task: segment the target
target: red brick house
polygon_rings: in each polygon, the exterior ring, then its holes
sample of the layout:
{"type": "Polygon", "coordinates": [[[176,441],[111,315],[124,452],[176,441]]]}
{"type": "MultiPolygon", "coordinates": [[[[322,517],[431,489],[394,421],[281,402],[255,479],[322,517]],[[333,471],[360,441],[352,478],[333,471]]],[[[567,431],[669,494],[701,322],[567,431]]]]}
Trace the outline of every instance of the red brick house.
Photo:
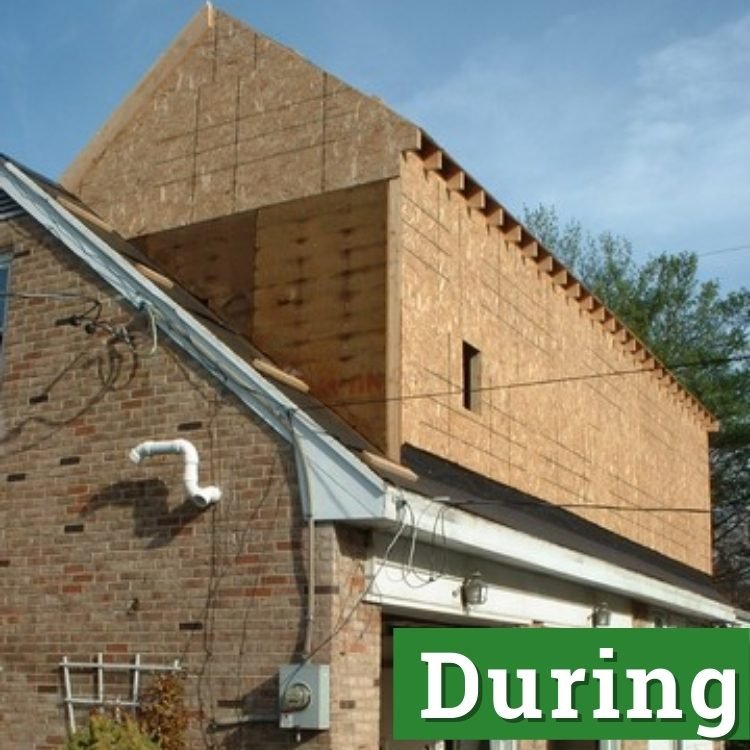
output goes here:
{"type": "Polygon", "coordinates": [[[6,488],[0,507],[0,733],[7,748],[59,748],[69,725],[102,697],[90,675],[105,675],[104,699],[133,699],[132,664],[185,671],[193,717],[191,747],[277,747],[295,743],[300,716],[279,719],[278,694],[285,664],[319,664],[319,713],[300,731],[300,742],[328,748],[399,748],[390,738],[390,640],[393,627],[424,623],[591,627],[605,614],[618,627],[732,622],[735,614],[712,589],[707,436],[714,420],[633,335],[504,208],[421,129],[244,25],[210,8],[201,11],[65,174],[63,189],[4,157],[0,166],[1,383],[0,479],[6,488]],[[476,570],[487,589],[484,603],[468,606],[461,591],[476,570]],[[127,456],[147,440],[170,443],[142,448],[137,466],[127,456]],[[221,499],[205,503],[212,486],[221,499]]]}

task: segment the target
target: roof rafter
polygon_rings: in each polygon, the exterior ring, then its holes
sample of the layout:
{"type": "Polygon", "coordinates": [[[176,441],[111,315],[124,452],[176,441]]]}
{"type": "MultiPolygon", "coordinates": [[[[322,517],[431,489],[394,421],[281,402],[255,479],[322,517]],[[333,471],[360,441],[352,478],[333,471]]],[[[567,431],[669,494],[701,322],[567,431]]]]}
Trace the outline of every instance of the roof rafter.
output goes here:
{"type": "Polygon", "coordinates": [[[420,130],[420,145],[415,151],[424,164],[426,170],[438,173],[444,180],[449,191],[461,193],[466,200],[467,208],[481,210],[486,218],[489,227],[498,229],[506,245],[515,246],[522,256],[535,261],[539,269],[547,274],[552,283],[563,288],[567,297],[576,300],[583,311],[588,312],[594,320],[600,322],[604,331],[615,338],[638,363],[645,362],[659,378],[662,372],[669,377],[677,391],[684,393],[697,417],[710,430],[718,430],[718,422],[700,401],[677,381],[641,341],[598,299],[530,232],[498,201],[458,165],[424,130],[420,130]]]}

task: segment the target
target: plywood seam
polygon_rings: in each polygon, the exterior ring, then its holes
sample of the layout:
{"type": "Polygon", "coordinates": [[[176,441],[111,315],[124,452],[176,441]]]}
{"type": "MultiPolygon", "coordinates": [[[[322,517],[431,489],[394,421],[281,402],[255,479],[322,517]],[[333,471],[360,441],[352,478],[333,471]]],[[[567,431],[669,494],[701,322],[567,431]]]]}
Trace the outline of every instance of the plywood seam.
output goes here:
{"type": "Polygon", "coordinates": [[[146,73],[66,170],[61,177],[61,183],[72,192],[78,193],[87,172],[104,154],[108,148],[193,48],[209,28],[209,10],[204,7],[192,19],[166,51],[146,73]]]}

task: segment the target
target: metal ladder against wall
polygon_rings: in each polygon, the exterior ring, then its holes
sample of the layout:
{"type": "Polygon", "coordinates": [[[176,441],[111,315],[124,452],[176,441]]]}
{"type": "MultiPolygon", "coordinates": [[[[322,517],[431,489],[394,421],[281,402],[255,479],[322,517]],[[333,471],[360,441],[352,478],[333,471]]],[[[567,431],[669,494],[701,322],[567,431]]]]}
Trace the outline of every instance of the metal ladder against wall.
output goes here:
{"type": "Polygon", "coordinates": [[[176,673],[182,671],[180,660],[176,660],[170,665],[142,664],[140,654],[135,655],[132,663],[115,663],[105,662],[102,653],[98,653],[93,662],[74,662],[63,656],[59,665],[62,671],[64,696],[63,701],[66,713],[67,727],[70,734],[76,733],[75,707],[87,707],[138,708],[140,700],[141,674],[176,673]],[[129,673],[129,696],[125,698],[108,698],[105,689],[105,675],[109,673],[129,673]],[[77,696],[73,694],[71,672],[83,672],[92,674],[94,679],[91,696],[77,696]]]}

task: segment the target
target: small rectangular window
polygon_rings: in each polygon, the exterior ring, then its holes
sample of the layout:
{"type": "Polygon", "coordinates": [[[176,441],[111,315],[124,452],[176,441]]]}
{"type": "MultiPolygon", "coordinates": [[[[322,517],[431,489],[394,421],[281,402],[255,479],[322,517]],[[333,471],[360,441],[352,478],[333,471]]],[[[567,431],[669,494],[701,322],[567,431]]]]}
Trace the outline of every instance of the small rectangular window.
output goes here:
{"type": "Polygon", "coordinates": [[[481,356],[480,351],[468,343],[464,341],[462,352],[463,390],[463,407],[474,412],[479,412],[481,401],[481,356]]]}

